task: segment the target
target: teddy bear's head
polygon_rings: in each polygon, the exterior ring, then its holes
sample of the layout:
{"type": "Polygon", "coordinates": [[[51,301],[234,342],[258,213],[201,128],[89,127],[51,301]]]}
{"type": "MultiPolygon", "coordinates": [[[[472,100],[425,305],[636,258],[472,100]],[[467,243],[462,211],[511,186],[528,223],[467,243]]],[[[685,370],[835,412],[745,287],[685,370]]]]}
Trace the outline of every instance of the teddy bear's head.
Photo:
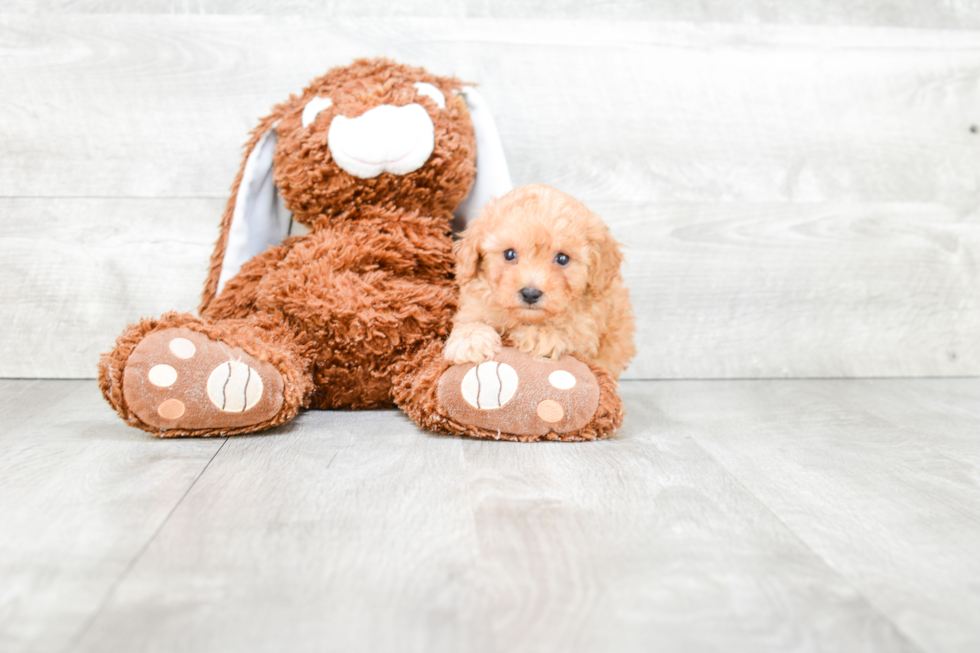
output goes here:
{"type": "Polygon", "coordinates": [[[295,219],[309,226],[353,214],[359,206],[389,205],[449,215],[467,195],[475,175],[476,146],[473,127],[459,79],[434,76],[424,70],[383,59],[370,59],[333,69],[316,80],[299,95],[276,108],[275,184],[295,219]]]}
{"type": "Polygon", "coordinates": [[[202,311],[248,260],[290,237],[379,211],[395,216],[416,214],[444,219],[458,231],[479,214],[485,204],[513,188],[500,139],[485,101],[476,90],[454,78],[438,77],[420,68],[399,64],[387,59],[364,59],[333,69],[311,83],[304,92],[275,107],[253,133],[226,208],[202,303],[202,311]]]}

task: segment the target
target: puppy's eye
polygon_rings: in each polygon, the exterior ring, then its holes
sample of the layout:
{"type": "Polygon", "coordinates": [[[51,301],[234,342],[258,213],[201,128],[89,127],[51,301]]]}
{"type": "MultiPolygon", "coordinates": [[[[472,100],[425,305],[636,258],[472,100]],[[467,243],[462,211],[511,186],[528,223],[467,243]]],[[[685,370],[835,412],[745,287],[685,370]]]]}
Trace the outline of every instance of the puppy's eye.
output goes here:
{"type": "Polygon", "coordinates": [[[558,253],[555,258],[555,262],[560,266],[565,266],[569,263],[570,259],[567,255],[563,253],[558,253]]]}
{"type": "Polygon", "coordinates": [[[506,261],[512,261],[516,259],[517,255],[516,251],[513,249],[507,249],[503,254],[506,261]]]}

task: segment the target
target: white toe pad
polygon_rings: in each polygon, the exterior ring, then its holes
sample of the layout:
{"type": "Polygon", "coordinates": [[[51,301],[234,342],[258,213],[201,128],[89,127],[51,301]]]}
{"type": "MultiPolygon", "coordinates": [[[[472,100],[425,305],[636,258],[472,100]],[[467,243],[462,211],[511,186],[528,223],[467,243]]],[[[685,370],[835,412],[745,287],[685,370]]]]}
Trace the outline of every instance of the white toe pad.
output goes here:
{"type": "Polygon", "coordinates": [[[518,376],[514,368],[507,364],[490,361],[478,365],[469,370],[462,380],[461,391],[464,399],[472,406],[479,409],[496,409],[506,404],[515,395],[518,385],[518,376]]]}

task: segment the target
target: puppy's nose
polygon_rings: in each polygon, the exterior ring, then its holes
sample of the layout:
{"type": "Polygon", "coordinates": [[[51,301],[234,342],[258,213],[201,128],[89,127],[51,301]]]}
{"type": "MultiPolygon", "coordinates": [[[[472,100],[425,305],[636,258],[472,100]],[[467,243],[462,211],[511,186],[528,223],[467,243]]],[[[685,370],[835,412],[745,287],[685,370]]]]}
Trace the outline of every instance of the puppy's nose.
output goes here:
{"type": "Polygon", "coordinates": [[[526,287],[520,290],[520,294],[525,302],[530,305],[533,304],[542,296],[543,292],[536,288],[532,287],[526,287]]]}

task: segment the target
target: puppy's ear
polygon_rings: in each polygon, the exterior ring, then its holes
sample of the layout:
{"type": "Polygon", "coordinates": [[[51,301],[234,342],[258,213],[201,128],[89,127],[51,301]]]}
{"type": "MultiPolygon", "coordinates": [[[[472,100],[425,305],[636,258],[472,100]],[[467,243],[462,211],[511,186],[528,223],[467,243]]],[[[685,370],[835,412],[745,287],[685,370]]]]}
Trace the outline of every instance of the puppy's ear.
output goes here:
{"type": "Polygon", "coordinates": [[[592,259],[589,272],[588,286],[593,295],[603,295],[613,282],[620,278],[623,258],[620,243],[614,239],[605,225],[600,223],[601,225],[591,240],[592,259]]]}
{"type": "Polygon", "coordinates": [[[481,254],[480,244],[484,234],[483,221],[478,219],[470,223],[468,227],[462,232],[461,237],[454,245],[455,263],[455,275],[457,283],[462,286],[474,280],[478,273],[481,254]]]}

